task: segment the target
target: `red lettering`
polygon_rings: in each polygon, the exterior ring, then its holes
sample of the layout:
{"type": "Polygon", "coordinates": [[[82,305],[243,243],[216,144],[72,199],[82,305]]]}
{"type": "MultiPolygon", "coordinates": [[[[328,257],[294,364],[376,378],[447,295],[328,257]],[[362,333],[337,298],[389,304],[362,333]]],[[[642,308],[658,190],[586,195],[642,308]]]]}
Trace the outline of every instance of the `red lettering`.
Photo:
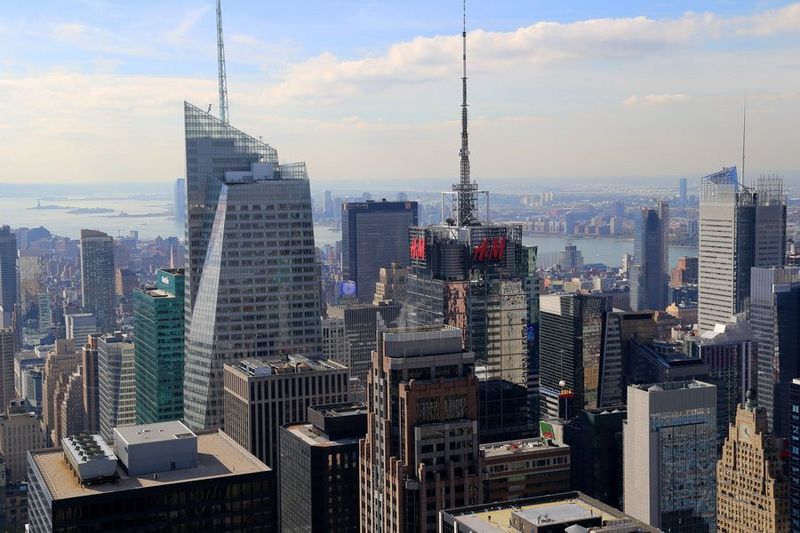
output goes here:
{"type": "Polygon", "coordinates": [[[497,261],[502,261],[505,256],[506,243],[507,241],[506,237],[496,237],[494,238],[484,238],[473,250],[473,260],[477,262],[484,262],[488,260],[497,261]]]}
{"type": "Polygon", "coordinates": [[[411,240],[409,252],[410,252],[410,258],[413,260],[419,260],[424,261],[426,258],[426,242],[424,237],[413,237],[411,240]]]}

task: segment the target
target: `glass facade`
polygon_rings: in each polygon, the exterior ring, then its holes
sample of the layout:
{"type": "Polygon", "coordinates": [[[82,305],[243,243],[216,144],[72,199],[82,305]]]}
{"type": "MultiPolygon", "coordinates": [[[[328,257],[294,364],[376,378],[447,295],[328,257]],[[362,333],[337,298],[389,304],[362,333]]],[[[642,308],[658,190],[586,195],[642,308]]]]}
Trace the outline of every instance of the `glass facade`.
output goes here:
{"type": "Polygon", "coordinates": [[[630,280],[630,301],[632,310],[636,311],[645,310],[664,310],[668,303],[668,247],[667,243],[669,228],[669,210],[667,202],[660,202],[657,208],[643,208],[636,224],[634,235],[634,262],[631,267],[630,280]]]}
{"type": "Polygon", "coordinates": [[[103,232],[92,230],[81,230],[80,252],[82,304],[85,311],[94,315],[101,333],[111,333],[116,329],[114,247],[113,238],[103,232]]]}
{"type": "Polygon", "coordinates": [[[184,299],[184,279],[183,270],[159,270],[156,275],[157,283],[155,287],[148,287],[134,291],[134,321],[136,337],[135,350],[136,358],[136,405],[137,423],[142,424],[183,419],[184,331],[183,303],[184,299]]]}
{"type": "Polygon", "coordinates": [[[223,424],[223,365],[225,361],[294,353],[313,354],[321,351],[320,298],[316,266],[310,188],[304,163],[279,165],[277,152],[266,144],[245,134],[187,103],[185,109],[187,175],[187,258],[185,303],[186,359],[184,382],[184,415],[187,425],[195,430],[219,427],[223,424]]]}

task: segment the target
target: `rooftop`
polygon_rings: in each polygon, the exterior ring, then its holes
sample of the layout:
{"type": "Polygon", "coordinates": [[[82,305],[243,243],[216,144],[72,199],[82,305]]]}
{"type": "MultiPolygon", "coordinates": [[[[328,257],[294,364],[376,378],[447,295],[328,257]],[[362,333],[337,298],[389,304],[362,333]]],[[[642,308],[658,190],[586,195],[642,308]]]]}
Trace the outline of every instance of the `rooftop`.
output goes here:
{"type": "Polygon", "coordinates": [[[139,489],[200,480],[269,471],[268,467],[259,461],[222,432],[214,431],[198,434],[198,454],[196,467],[187,469],[161,472],[156,476],[151,474],[136,476],[128,476],[121,467],[117,466],[119,478],[116,482],[83,487],[65,462],[62,449],[52,449],[30,452],[32,458],[54,500],[80,497],[139,489]]]}
{"type": "Polygon", "coordinates": [[[652,392],[672,391],[686,389],[692,389],[714,387],[714,385],[697,380],[685,380],[648,384],[644,384],[630,385],[630,387],[645,391],[652,392]]]}
{"type": "Polygon", "coordinates": [[[487,458],[498,457],[523,453],[530,453],[538,451],[555,450],[562,449],[568,451],[570,446],[552,441],[547,441],[537,438],[530,438],[532,439],[514,440],[481,444],[480,448],[487,458]]]}
{"type": "Polygon", "coordinates": [[[600,517],[604,526],[592,526],[592,531],[608,531],[628,531],[655,532],[660,531],[629,516],[620,511],[578,492],[574,491],[568,493],[474,506],[444,511],[448,515],[467,527],[474,533],[519,533],[520,530],[510,525],[512,515],[541,526],[567,523],[593,517],[600,517]],[[624,524],[626,529],[613,529],[624,524]]]}
{"type": "Polygon", "coordinates": [[[350,444],[357,444],[360,439],[363,435],[348,437],[342,437],[331,439],[324,433],[309,423],[287,425],[285,429],[292,434],[306,443],[312,446],[320,446],[324,447],[345,445],[350,444]]]}
{"type": "Polygon", "coordinates": [[[128,444],[138,444],[151,442],[170,441],[179,438],[193,437],[196,435],[180,421],[166,421],[156,423],[141,425],[120,426],[115,428],[117,434],[128,444]]]}
{"type": "Polygon", "coordinates": [[[316,371],[321,371],[342,370],[347,368],[343,365],[335,361],[319,358],[315,358],[299,355],[291,355],[286,357],[266,358],[261,359],[253,358],[245,359],[238,362],[225,365],[236,369],[251,377],[257,377],[266,376],[274,374],[283,374],[316,371]]]}

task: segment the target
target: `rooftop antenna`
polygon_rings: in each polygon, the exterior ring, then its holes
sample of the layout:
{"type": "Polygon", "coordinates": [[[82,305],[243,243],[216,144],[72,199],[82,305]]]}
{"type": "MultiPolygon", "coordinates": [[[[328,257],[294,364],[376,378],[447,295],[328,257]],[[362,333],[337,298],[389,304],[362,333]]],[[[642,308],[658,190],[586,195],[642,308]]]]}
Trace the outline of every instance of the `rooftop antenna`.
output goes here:
{"type": "Polygon", "coordinates": [[[222,21],[221,0],[217,0],[216,7],[217,33],[218,63],[219,93],[219,118],[225,124],[229,124],[229,112],[227,88],[227,83],[223,37],[222,26],[222,21]]]}
{"type": "Polygon", "coordinates": [[[743,124],[742,147],[741,179],[740,177],[741,184],[745,184],[745,160],[746,138],[746,128],[747,106],[747,94],[745,89],[743,111],[743,124]]]}
{"type": "Polygon", "coordinates": [[[467,79],[466,66],[467,68],[466,51],[466,0],[463,1],[462,58],[462,124],[460,156],[460,182],[452,187],[456,193],[457,213],[457,225],[466,226],[474,222],[475,198],[475,192],[477,188],[477,184],[471,181],[468,141],[467,79]]]}

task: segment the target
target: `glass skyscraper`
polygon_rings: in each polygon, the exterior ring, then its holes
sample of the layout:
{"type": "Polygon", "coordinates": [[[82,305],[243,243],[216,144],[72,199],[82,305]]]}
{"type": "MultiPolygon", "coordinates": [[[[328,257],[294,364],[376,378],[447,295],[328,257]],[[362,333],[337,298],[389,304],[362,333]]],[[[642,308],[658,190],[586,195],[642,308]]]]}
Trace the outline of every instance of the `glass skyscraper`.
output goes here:
{"type": "Polygon", "coordinates": [[[634,237],[634,261],[630,273],[630,299],[631,309],[635,311],[650,310],[664,310],[668,304],[668,243],[669,221],[669,207],[667,202],[659,202],[656,208],[642,208],[640,217],[636,222],[634,237]]]}
{"type": "MultiPolygon", "coordinates": [[[[81,287],[83,307],[85,311],[94,315],[100,332],[105,333],[112,333],[116,326],[115,293],[114,243],[112,237],[100,231],[83,229],[80,236],[81,287]]],[[[85,338],[78,341],[83,343],[85,338]]]]}
{"type": "Polygon", "coordinates": [[[222,426],[223,419],[223,363],[249,357],[262,357],[294,353],[313,354],[321,352],[320,297],[316,267],[310,188],[305,163],[279,165],[277,151],[264,142],[247,135],[196,107],[185,103],[185,122],[187,177],[187,247],[185,303],[186,355],[184,382],[184,416],[188,427],[197,430],[222,426]]]}
{"type": "Polygon", "coordinates": [[[17,244],[16,235],[12,233],[9,226],[2,226],[0,229],[0,327],[11,327],[14,307],[18,302],[18,287],[17,244]]]}
{"type": "Polygon", "coordinates": [[[134,321],[136,336],[135,350],[136,364],[136,405],[137,423],[143,424],[183,419],[184,331],[183,303],[184,299],[184,274],[182,269],[162,270],[157,271],[156,285],[136,290],[133,294],[134,321]]]}

